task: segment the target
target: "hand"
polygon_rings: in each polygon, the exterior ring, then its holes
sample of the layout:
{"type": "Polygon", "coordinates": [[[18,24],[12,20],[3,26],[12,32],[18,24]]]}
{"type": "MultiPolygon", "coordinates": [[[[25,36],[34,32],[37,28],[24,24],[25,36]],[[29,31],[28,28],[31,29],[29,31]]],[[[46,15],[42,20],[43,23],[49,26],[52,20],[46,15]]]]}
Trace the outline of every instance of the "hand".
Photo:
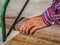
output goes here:
{"type": "Polygon", "coordinates": [[[20,27],[20,31],[24,34],[28,34],[26,35],[31,34],[32,34],[37,30],[42,28],[46,26],[46,25],[43,21],[41,16],[36,16],[38,17],[34,17],[29,20],[24,24],[20,27]]]}

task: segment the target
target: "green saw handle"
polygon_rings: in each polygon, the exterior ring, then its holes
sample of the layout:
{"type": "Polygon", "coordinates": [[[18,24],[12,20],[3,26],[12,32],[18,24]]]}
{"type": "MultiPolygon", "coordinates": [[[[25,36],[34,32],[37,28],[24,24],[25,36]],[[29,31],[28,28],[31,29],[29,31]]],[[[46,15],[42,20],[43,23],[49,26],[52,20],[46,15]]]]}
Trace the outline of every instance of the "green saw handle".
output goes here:
{"type": "Polygon", "coordinates": [[[5,14],[7,6],[10,0],[3,0],[5,1],[1,11],[1,17],[2,29],[2,35],[3,43],[6,39],[6,32],[5,21],[5,14]]]}

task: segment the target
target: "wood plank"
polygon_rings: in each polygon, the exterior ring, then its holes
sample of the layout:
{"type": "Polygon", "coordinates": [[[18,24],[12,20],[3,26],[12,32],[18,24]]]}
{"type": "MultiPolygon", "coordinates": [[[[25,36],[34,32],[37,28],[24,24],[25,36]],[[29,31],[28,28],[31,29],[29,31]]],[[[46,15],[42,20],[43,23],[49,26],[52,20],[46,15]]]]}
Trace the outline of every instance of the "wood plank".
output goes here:
{"type": "MultiPolygon", "coordinates": [[[[5,44],[6,45],[60,45],[60,26],[58,25],[52,25],[54,26],[46,27],[47,28],[37,30],[33,35],[25,35],[21,33],[22,34],[19,34],[5,44]]],[[[9,28],[10,28],[13,23],[15,19],[6,18],[6,27],[9,28]]],[[[25,18],[15,26],[16,30],[20,31],[19,30],[20,26],[28,20],[28,19],[25,18]]]]}
{"type": "MultiPolygon", "coordinates": [[[[28,36],[29,35],[19,34],[12,39],[8,42],[7,41],[6,45],[60,45],[60,25],[52,25],[54,26],[47,27],[43,29],[38,30],[32,35],[30,35],[28,36]]],[[[20,26],[25,22],[28,20],[25,19],[23,20],[16,25],[16,29],[19,31],[20,26]],[[22,22],[23,22],[23,23],[22,24],[22,22]]]]}
{"type": "Polygon", "coordinates": [[[49,41],[39,38],[40,39],[36,38],[30,36],[19,34],[5,44],[6,45],[60,45],[60,43],[49,41]]]}
{"type": "Polygon", "coordinates": [[[16,16],[10,16],[6,15],[5,18],[12,19],[16,19],[18,17],[16,16]]]}

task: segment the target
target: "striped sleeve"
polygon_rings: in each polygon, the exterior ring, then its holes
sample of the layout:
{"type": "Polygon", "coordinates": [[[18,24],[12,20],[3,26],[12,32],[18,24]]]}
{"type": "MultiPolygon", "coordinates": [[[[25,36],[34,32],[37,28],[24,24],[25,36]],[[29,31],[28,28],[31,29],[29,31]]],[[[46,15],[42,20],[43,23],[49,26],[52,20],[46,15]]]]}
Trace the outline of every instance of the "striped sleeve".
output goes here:
{"type": "Polygon", "coordinates": [[[53,0],[53,2],[52,6],[51,6],[48,8],[47,9],[43,14],[42,17],[43,21],[49,26],[55,23],[60,25],[60,0],[53,0]]]}

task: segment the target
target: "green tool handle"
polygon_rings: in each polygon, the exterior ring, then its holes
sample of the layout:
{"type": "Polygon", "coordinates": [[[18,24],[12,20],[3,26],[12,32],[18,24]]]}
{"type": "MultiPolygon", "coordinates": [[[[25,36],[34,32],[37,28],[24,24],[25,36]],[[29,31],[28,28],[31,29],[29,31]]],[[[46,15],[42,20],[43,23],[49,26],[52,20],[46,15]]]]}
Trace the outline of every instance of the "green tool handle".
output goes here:
{"type": "Polygon", "coordinates": [[[2,29],[2,35],[3,43],[6,39],[6,32],[5,21],[5,14],[7,6],[10,0],[3,0],[5,1],[1,11],[1,17],[2,29]]]}

